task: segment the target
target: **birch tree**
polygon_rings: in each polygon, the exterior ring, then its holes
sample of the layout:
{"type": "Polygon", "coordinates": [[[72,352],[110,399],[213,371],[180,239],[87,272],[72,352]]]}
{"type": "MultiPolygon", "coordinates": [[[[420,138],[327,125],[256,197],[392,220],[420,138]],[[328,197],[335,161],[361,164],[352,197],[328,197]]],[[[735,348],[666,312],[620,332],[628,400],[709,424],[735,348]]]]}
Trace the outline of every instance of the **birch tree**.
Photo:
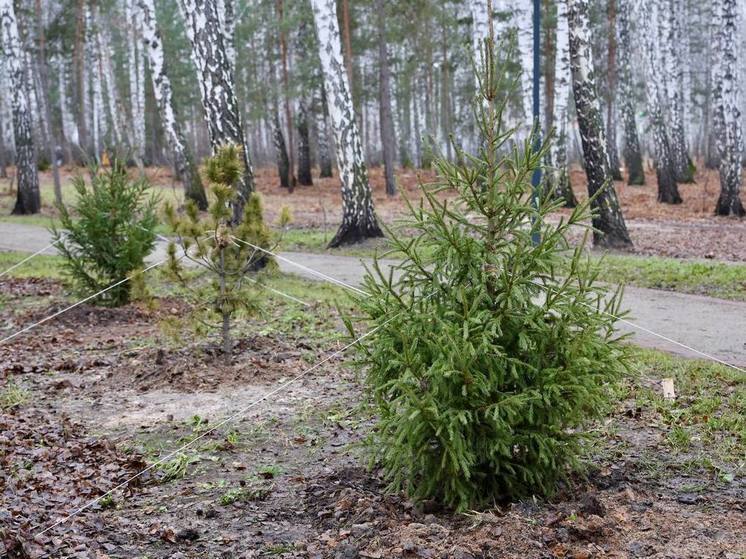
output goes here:
{"type": "Polygon", "coordinates": [[[738,0],[716,0],[717,32],[716,40],[718,56],[713,92],[715,115],[715,126],[717,133],[717,145],[720,157],[719,173],[721,189],[715,212],[719,215],[744,216],[746,212],[740,199],[743,147],[740,102],[739,62],[738,56],[742,14],[738,13],[738,0]]]}
{"type": "Polygon", "coordinates": [[[386,18],[385,11],[385,0],[376,0],[377,21],[379,70],[379,120],[385,176],[386,193],[390,196],[396,195],[396,185],[394,173],[394,165],[396,142],[391,105],[391,96],[390,73],[385,22],[386,18]]]}
{"type": "Polygon", "coordinates": [[[15,149],[15,157],[17,172],[17,199],[12,214],[33,214],[40,212],[41,204],[39,182],[28,91],[24,65],[24,55],[19,35],[13,0],[0,0],[0,46],[9,79],[15,149]]]}
{"type": "Polygon", "coordinates": [[[684,183],[690,183],[694,181],[693,172],[693,166],[688,154],[684,117],[685,108],[683,87],[684,81],[684,64],[681,56],[682,38],[684,34],[682,18],[681,0],[667,0],[664,5],[665,11],[660,15],[665,17],[666,21],[664,38],[666,51],[664,58],[668,97],[668,105],[671,123],[670,140],[675,177],[677,182],[684,183]]]}
{"type": "Polygon", "coordinates": [[[589,196],[593,197],[592,207],[593,213],[592,223],[594,228],[593,237],[594,245],[612,248],[630,247],[632,245],[613,184],[610,171],[599,98],[597,94],[593,68],[589,14],[589,0],[567,0],[570,63],[575,104],[582,145],[589,196]]]}
{"type": "Polygon", "coordinates": [[[661,27],[660,0],[641,3],[642,9],[636,13],[641,24],[641,30],[644,41],[648,95],[648,105],[650,116],[650,124],[653,134],[655,155],[654,159],[658,185],[658,201],[663,203],[678,204],[682,202],[678,189],[669,133],[667,129],[664,110],[665,104],[665,86],[660,43],[657,39],[662,34],[661,27]]]}
{"type": "Polygon", "coordinates": [[[141,18],[136,17],[136,0],[125,0],[125,16],[128,23],[127,30],[129,85],[130,106],[131,118],[130,122],[131,134],[131,143],[132,155],[140,167],[144,158],[145,140],[145,105],[144,82],[145,78],[144,67],[144,57],[141,49],[142,31],[139,26],[141,18]]]}
{"type": "Polygon", "coordinates": [[[241,221],[244,207],[254,189],[254,176],[244,136],[238,104],[235,94],[233,74],[225,45],[225,32],[219,16],[218,0],[179,0],[179,5],[186,23],[186,33],[192,47],[192,58],[197,70],[197,77],[211,145],[214,154],[221,145],[233,143],[242,146],[244,173],[233,204],[234,221],[241,221]]]}
{"type": "Polygon", "coordinates": [[[569,52],[569,37],[567,15],[567,7],[564,1],[560,1],[557,5],[557,19],[555,49],[554,108],[552,112],[555,138],[550,147],[551,170],[547,178],[557,197],[564,201],[566,207],[575,207],[577,203],[570,183],[568,170],[567,141],[568,106],[571,76],[569,52]]]}
{"type": "Polygon", "coordinates": [[[194,201],[201,210],[207,209],[207,202],[204,187],[178,120],[174,103],[172,86],[166,68],[162,39],[157,23],[155,9],[153,0],[137,0],[136,14],[139,20],[138,24],[142,31],[143,43],[148,59],[154,95],[167,141],[173,155],[175,173],[183,185],[185,199],[194,201]]]}
{"type": "Polygon", "coordinates": [[[328,109],[336,145],[337,159],[340,174],[343,209],[342,224],[328,246],[333,247],[356,242],[366,238],[383,236],[376,219],[370,185],[354,111],[347,74],[342,56],[339,27],[337,17],[335,0],[311,0],[314,14],[314,20],[319,42],[319,49],[328,109]]]}
{"type": "Polygon", "coordinates": [[[620,106],[624,136],[623,153],[624,160],[627,171],[627,184],[632,185],[643,185],[645,181],[642,158],[637,129],[635,114],[635,95],[633,85],[631,68],[632,48],[630,22],[631,0],[620,0],[618,14],[618,58],[620,101],[620,106]]]}

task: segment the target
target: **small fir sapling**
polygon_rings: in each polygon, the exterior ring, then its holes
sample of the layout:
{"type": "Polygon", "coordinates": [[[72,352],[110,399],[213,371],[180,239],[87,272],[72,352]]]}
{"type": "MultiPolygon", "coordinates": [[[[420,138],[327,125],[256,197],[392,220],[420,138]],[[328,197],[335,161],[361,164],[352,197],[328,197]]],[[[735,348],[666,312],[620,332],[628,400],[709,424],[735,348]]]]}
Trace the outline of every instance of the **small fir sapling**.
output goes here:
{"type": "MultiPolygon", "coordinates": [[[[370,328],[377,328],[357,349],[357,364],[366,370],[367,393],[378,420],[370,436],[372,459],[380,464],[393,490],[404,490],[414,499],[434,499],[461,511],[508,498],[551,493],[559,480],[579,464],[586,424],[607,410],[610,386],[627,371],[628,351],[615,331],[615,317],[619,315],[620,294],[596,283],[597,267],[584,254],[584,244],[572,250],[567,239],[570,228],[589,223],[589,201],[581,204],[560,220],[547,218],[563,205],[550,192],[532,204],[530,177],[541,165],[549,145],[534,152],[531,139],[511,147],[512,131],[502,129],[504,102],[498,95],[504,73],[487,41],[475,115],[484,141],[476,154],[459,153],[456,164],[443,159],[436,161],[438,183],[422,189],[424,200],[417,205],[409,203],[409,217],[402,225],[416,236],[389,235],[391,249],[404,255],[396,274],[383,272],[377,260],[363,281],[367,295],[356,300],[370,328]],[[441,199],[438,192],[454,193],[455,198],[441,199]],[[541,233],[538,245],[531,240],[534,232],[541,233]],[[570,266],[562,264],[570,254],[570,266]]],[[[347,321],[351,335],[356,336],[351,319],[347,321]]]]}
{"type": "MultiPolygon", "coordinates": [[[[91,295],[128,278],[137,279],[135,272],[142,269],[146,256],[154,249],[156,234],[158,197],[149,191],[150,184],[144,179],[131,180],[122,161],[114,159],[108,169],[91,167],[90,186],[81,175],[72,180],[77,196],[75,203],[69,206],[61,203],[57,205],[59,212],[59,227],[53,224],[51,231],[57,248],[64,259],[64,270],[71,280],[76,291],[81,295],[91,295]]],[[[126,304],[130,301],[136,281],[125,281],[99,296],[94,302],[108,306],[118,306],[126,304]]]]}
{"type": "Polygon", "coordinates": [[[196,330],[201,333],[216,330],[220,332],[222,352],[228,359],[232,351],[231,323],[238,312],[250,315],[259,309],[258,279],[254,278],[258,270],[275,265],[267,253],[255,247],[271,250],[269,229],[263,224],[261,200],[258,194],[253,193],[244,208],[243,221],[233,224],[231,202],[236,193],[235,186],[243,177],[243,165],[240,146],[228,144],[219,148],[214,156],[205,161],[203,169],[204,177],[209,186],[210,201],[207,214],[202,218],[196,204],[190,200],[186,202],[184,214],[179,214],[171,204],[166,206],[166,220],[179,239],[169,244],[167,272],[183,289],[193,307],[191,315],[196,330]],[[181,263],[184,259],[207,271],[212,280],[206,285],[202,284],[186,271],[181,263]]]}

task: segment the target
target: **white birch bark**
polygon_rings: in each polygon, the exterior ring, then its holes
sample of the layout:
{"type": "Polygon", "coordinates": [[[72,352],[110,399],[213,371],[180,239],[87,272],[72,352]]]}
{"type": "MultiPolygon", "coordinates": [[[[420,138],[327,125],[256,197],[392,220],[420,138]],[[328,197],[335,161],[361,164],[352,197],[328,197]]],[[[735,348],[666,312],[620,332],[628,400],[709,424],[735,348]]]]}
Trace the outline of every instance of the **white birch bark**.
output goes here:
{"type": "Polygon", "coordinates": [[[311,0],[314,14],[314,20],[319,42],[319,51],[330,118],[336,145],[337,159],[340,173],[343,208],[342,224],[329,246],[338,246],[371,237],[382,236],[373,207],[372,195],[356,120],[346,70],[343,62],[339,28],[337,17],[335,0],[311,0]]]}
{"type": "Polygon", "coordinates": [[[68,87],[67,66],[63,57],[59,57],[56,61],[58,74],[58,94],[63,135],[68,143],[78,147],[80,144],[78,128],[69,104],[68,87]]]}
{"type": "Polygon", "coordinates": [[[741,16],[739,12],[737,0],[716,0],[717,36],[717,63],[713,91],[715,114],[715,128],[717,136],[717,145],[720,157],[719,169],[721,190],[716,209],[718,215],[744,216],[746,212],[740,198],[743,145],[740,103],[738,54],[739,48],[738,41],[741,31],[741,16]]]}
{"type": "Polygon", "coordinates": [[[610,171],[600,104],[596,90],[595,77],[592,55],[589,13],[589,0],[566,0],[567,4],[569,37],[569,48],[574,98],[583,151],[589,196],[594,197],[592,204],[593,214],[592,222],[594,229],[593,235],[594,245],[609,247],[628,247],[632,245],[614,187],[610,171]]]}
{"type": "Polygon", "coordinates": [[[656,0],[652,2],[641,2],[636,13],[638,20],[641,24],[645,56],[650,122],[653,133],[656,172],[658,181],[658,202],[677,204],[682,201],[678,191],[671,149],[669,133],[667,129],[664,110],[666,97],[665,76],[662,47],[660,38],[665,36],[665,16],[660,10],[660,0],[656,0]]]}
{"type": "MultiPolygon", "coordinates": [[[[533,68],[533,4],[531,0],[520,0],[514,4],[514,20],[517,33],[517,37],[518,51],[520,56],[521,68],[520,83],[522,94],[524,117],[527,124],[527,129],[530,129],[533,124],[532,104],[533,94],[532,82],[533,68]]],[[[539,123],[542,119],[539,115],[539,123]]]]}
{"type": "Polygon", "coordinates": [[[557,22],[555,44],[554,109],[552,126],[555,132],[555,137],[550,149],[552,167],[550,181],[556,195],[560,199],[564,200],[567,207],[573,207],[577,204],[569,182],[567,147],[568,126],[569,114],[568,109],[570,92],[571,74],[569,48],[569,35],[566,4],[561,0],[557,5],[557,22]]]}
{"type": "Polygon", "coordinates": [[[120,105],[118,88],[115,77],[111,58],[112,50],[108,29],[97,28],[96,37],[98,46],[101,53],[101,71],[106,94],[106,104],[108,109],[109,117],[112,129],[112,138],[115,146],[121,146],[124,142],[124,138],[122,132],[122,126],[120,105]]]}
{"type": "Polygon", "coordinates": [[[131,134],[131,148],[136,161],[142,161],[144,156],[146,131],[145,126],[144,64],[144,58],[140,47],[142,32],[138,24],[138,19],[135,14],[136,10],[135,0],[125,0],[125,18],[127,22],[128,60],[129,88],[129,97],[131,116],[130,124],[131,134]]]}
{"type": "Polygon", "coordinates": [[[244,206],[254,188],[254,176],[244,135],[236,97],[233,72],[225,47],[225,30],[219,14],[218,0],[179,0],[179,5],[186,24],[186,34],[192,46],[192,59],[197,70],[197,77],[211,145],[213,151],[227,143],[243,146],[244,172],[243,179],[237,190],[237,196],[233,203],[234,221],[239,223],[242,219],[244,206]]]}
{"type": "Polygon", "coordinates": [[[26,76],[23,65],[24,55],[19,35],[13,0],[0,0],[0,48],[9,80],[15,147],[17,174],[17,196],[13,214],[27,214],[38,213],[41,208],[40,194],[35,147],[33,139],[32,122],[26,76]]]}
{"type": "Polygon", "coordinates": [[[186,199],[194,201],[200,209],[207,209],[207,201],[203,186],[175,112],[172,86],[166,70],[165,57],[161,36],[157,24],[154,0],[137,0],[135,15],[138,21],[138,27],[142,30],[143,45],[149,60],[149,66],[154,95],[159,111],[161,121],[168,144],[173,154],[175,173],[182,183],[186,199]]]}

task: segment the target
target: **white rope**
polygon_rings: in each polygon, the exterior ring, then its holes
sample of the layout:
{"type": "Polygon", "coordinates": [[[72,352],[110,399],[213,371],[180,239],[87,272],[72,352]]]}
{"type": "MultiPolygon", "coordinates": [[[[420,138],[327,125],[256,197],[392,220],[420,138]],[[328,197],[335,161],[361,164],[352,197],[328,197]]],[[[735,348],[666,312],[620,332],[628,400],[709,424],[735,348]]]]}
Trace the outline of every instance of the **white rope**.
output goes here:
{"type": "Polygon", "coordinates": [[[59,525],[66,522],[72,518],[133,481],[149,471],[164,463],[172,457],[192,446],[197,442],[227,424],[242,416],[252,408],[271,397],[281,392],[324,364],[347,350],[386,325],[402,313],[398,313],[392,317],[310,367],[266,394],[258,398],[243,408],[231,415],[182,446],[166,455],[136,474],[94,499],[88,502],[68,515],[57,521],[38,533],[35,537],[40,536],[59,525]]]}
{"type": "MultiPolygon", "coordinates": [[[[715,362],[743,373],[746,373],[746,370],[712,355],[687,345],[662,334],[656,332],[650,329],[618,316],[604,309],[602,309],[584,301],[577,301],[580,303],[594,310],[597,310],[604,314],[613,318],[618,321],[638,330],[649,334],[709,359],[715,362]]],[[[540,288],[559,292],[557,288],[533,281],[531,283],[540,288]]]]}
{"type": "Polygon", "coordinates": [[[350,284],[344,282],[301,264],[269,250],[258,246],[237,237],[231,236],[234,240],[261,251],[289,264],[297,267],[311,274],[326,280],[337,285],[344,287],[361,295],[369,296],[370,294],[350,284]]]}
{"type": "Polygon", "coordinates": [[[54,241],[45,247],[37,251],[23,259],[17,263],[13,265],[4,271],[0,273],[0,278],[4,276],[37,256],[41,255],[49,249],[54,247],[57,241],[54,241]]]}
{"type": "Polygon", "coordinates": [[[130,280],[133,277],[145,273],[151,269],[161,265],[167,261],[165,259],[152,264],[142,270],[137,271],[131,275],[118,281],[99,291],[63,309],[32,324],[27,326],[11,335],[0,340],[0,345],[13,339],[18,336],[35,328],[86,302],[91,300],[130,280]]]}

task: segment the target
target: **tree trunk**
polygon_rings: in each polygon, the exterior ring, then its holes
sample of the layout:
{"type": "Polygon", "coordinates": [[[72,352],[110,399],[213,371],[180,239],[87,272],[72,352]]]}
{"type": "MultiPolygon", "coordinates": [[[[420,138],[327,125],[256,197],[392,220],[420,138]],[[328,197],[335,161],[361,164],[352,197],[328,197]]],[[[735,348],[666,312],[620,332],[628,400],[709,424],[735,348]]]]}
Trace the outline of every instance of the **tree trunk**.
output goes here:
{"type": "Polygon", "coordinates": [[[238,105],[234,90],[234,80],[224,43],[224,32],[218,14],[216,0],[180,0],[179,4],[186,22],[186,32],[192,46],[192,58],[197,69],[199,86],[213,154],[221,145],[231,143],[242,147],[244,173],[233,201],[233,218],[236,223],[243,219],[243,209],[250,195],[254,190],[254,177],[242,127],[238,105]]]}
{"type": "Polygon", "coordinates": [[[143,36],[144,46],[148,55],[149,65],[154,96],[159,110],[161,122],[173,157],[175,174],[182,183],[186,200],[191,200],[202,210],[206,210],[208,205],[204,188],[197,168],[178,119],[174,103],[172,86],[166,69],[165,56],[160,31],[157,25],[155,9],[153,0],[138,0],[138,13],[143,36]]]}
{"type": "Polygon", "coordinates": [[[75,85],[77,116],[79,146],[81,149],[81,154],[85,159],[85,152],[89,146],[87,124],[86,98],[85,75],[85,38],[86,34],[85,23],[85,12],[86,0],[78,0],[76,4],[76,22],[74,51],[73,55],[74,59],[75,85]]]}
{"type": "Polygon", "coordinates": [[[720,159],[719,172],[721,189],[715,212],[717,215],[736,216],[740,217],[745,215],[746,211],[740,199],[743,145],[740,106],[738,44],[741,34],[738,10],[739,6],[737,0],[717,0],[717,19],[719,26],[717,38],[718,52],[717,71],[713,91],[715,110],[715,127],[717,134],[720,159]]]}
{"type": "Polygon", "coordinates": [[[632,51],[630,29],[630,0],[620,0],[618,16],[619,59],[619,80],[621,103],[621,112],[624,135],[624,141],[623,154],[628,176],[626,181],[630,185],[645,185],[645,179],[641,151],[639,141],[635,116],[634,90],[632,81],[631,66],[632,51]]]}
{"type": "Polygon", "coordinates": [[[305,101],[299,101],[297,124],[298,136],[298,180],[299,184],[309,186],[313,184],[311,169],[311,157],[309,131],[308,113],[305,101]]]}
{"type": "Polygon", "coordinates": [[[663,109],[664,103],[663,85],[661,75],[663,71],[659,49],[655,39],[659,31],[658,26],[651,27],[665,15],[659,13],[658,1],[643,5],[643,11],[638,15],[643,28],[642,34],[645,39],[645,56],[647,64],[647,83],[649,87],[649,93],[648,97],[651,126],[653,133],[655,152],[655,164],[658,186],[658,201],[664,203],[677,204],[682,202],[678,189],[674,164],[670,141],[666,128],[663,109]]]}
{"type": "Polygon", "coordinates": [[[287,150],[289,177],[289,189],[291,193],[294,188],[296,180],[294,174],[295,163],[294,159],[295,155],[295,150],[293,128],[293,117],[291,105],[289,76],[288,65],[288,52],[286,34],[284,28],[285,23],[284,18],[283,0],[276,0],[276,4],[279,27],[279,42],[282,71],[284,106],[285,117],[287,128],[287,150]]]}
{"type": "Polygon", "coordinates": [[[594,245],[612,248],[630,247],[632,245],[614,188],[610,170],[599,100],[597,95],[593,69],[589,15],[589,0],[567,0],[569,35],[569,47],[574,97],[584,155],[589,195],[594,198],[592,204],[593,216],[592,221],[594,229],[593,235],[594,245]]]}
{"type": "Polygon", "coordinates": [[[143,55],[140,49],[142,31],[135,16],[137,0],[125,0],[125,16],[127,20],[128,59],[129,81],[130,105],[131,119],[129,124],[132,132],[130,141],[133,157],[139,166],[143,166],[146,139],[145,120],[144,67],[143,55]]]}
{"type": "Polygon", "coordinates": [[[557,4],[557,23],[555,47],[555,75],[553,80],[555,92],[552,112],[556,137],[550,148],[552,171],[548,175],[550,186],[554,191],[557,198],[564,201],[565,207],[575,207],[577,203],[569,179],[567,149],[568,104],[569,100],[571,75],[569,51],[569,38],[566,3],[562,1],[557,4]]]}
{"type": "Polygon", "coordinates": [[[273,134],[273,138],[280,182],[281,187],[285,188],[289,188],[291,183],[290,178],[291,172],[287,149],[283,133],[282,126],[277,106],[273,112],[274,117],[272,122],[273,134]]]}
{"type": "Polygon", "coordinates": [[[667,0],[665,7],[666,12],[665,43],[667,51],[665,56],[666,76],[668,84],[668,104],[670,113],[671,125],[670,139],[675,177],[677,182],[684,183],[694,182],[692,163],[688,153],[684,120],[683,65],[680,53],[683,33],[679,7],[681,0],[667,0]]]}
{"type": "Polygon", "coordinates": [[[335,0],[312,0],[314,19],[319,41],[319,51],[324,78],[327,100],[337,151],[337,158],[342,186],[343,216],[341,226],[328,246],[333,247],[356,242],[366,238],[383,236],[376,219],[371,191],[347,76],[343,64],[335,0]]]}
{"type": "Polygon", "coordinates": [[[329,144],[329,119],[328,106],[326,101],[326,97],[323,85],[322,84],[320,96],[320,106],[317,113],[318,145],[318,155],[320,171],[320,177],[325,178],[333,177],[332,166],[332,162],[329,144]]]}
{"type": "Polygon", "coordinates": [[[58,205],[62,203],[62,192],[59,169],[60,158],[57,153],[57,142],[52,119],[52,115],[49,94],[49,81],[47,68],[45,31],[42,16],[42,7],[41,0],[36,0],[35,4],[36,12],[37,38],[37,71],[40,83],[41,104],[45,113],[45,121],[48,128],[46,134],[48,143],[47,146],[48,155],[52,169],[55,199],[58,205]]]}
{"type": "Polygon", "coordinates": [[[386,20],[385,11],[386,4],[384,0],[377,0],[375,8],[378,15],[378,29],[379,87],[379,119],[385,177],[386,194],[392,196],[396,194],[396,185],[394,173],[394,165],[396,145],[391,103],[390,71],[389,66],[385,24],[386,20]]]}
{"type": "Polygon", "coordinates": [[[342,30],[344,49],[344,60],[350,91],[350,96],[352,95],[353,75],[352,35],[351,28],[351,20],[350,15],[349,0],[341,0],[342,18],[342,30]]]}
{"type": "Polygon", "coordinates": [[[616,133],[616,122],[614,110],[616,95],[616,85],[617,71],[616,62],[617,54],[616,31],[616,21],[617,17],[616,0],[608,0],[607,12],[609,29],[608,34],[607,65],[607,77],[608,91],[606,113],[607,148],[609,155],[610,170],[614,181],[623,179],[621,174],[617,148],[616,133]]]}
{"type": "Polygon", "coordinates": [[[27,86],[23,64],[23,50],[19,35],[13,0],[0,0],[0,52],[4,52],[5,68],[10,78],[11,92],[17,175],[17,199],[12,214],[34,214],[40,212],[41,204],[37,164],[27,86]]]}

